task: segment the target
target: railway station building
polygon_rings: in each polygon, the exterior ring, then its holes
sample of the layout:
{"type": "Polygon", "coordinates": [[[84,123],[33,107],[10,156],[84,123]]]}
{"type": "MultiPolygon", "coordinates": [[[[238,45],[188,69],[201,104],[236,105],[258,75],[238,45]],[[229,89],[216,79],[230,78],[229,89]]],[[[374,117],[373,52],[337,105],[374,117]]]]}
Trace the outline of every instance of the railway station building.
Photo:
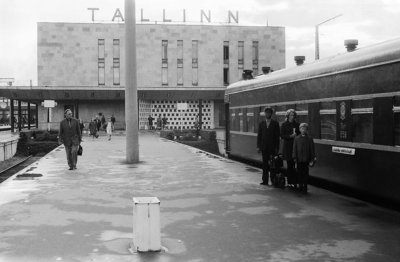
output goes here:
{"type": "MultiPolygon", "coordinates": [[[[136,29],[139,123],[141,129],[145,128],[150,114],[154,119],[159,116],[168,118],[168,129],[188,129],[193,127],[197,115],[201,118],[203,129],[213,129],[225,126],[224,93],[227,85],[242,79],[243,70],[250,69],[254,75],[262,73],[262,67],[267,66],[277,70],[285,68],[285,31],[283,27],[260,26],[242,26],[235,24],[216,25],[210,24],[191,25],[187,24],[147,24],[138,24],[136,29]]],[[[75,116],[87,123],[100,112],[108,117],[114,114],[117,120],[116,127],[122,129],[125,125],[124,85],[125,81],[125,33],[124,24],[114,23],[56,23],[40,22],[37,26],[38,37],[37,42],[37,53],[38,87],[15,87],[2,91],[3,96],[16,100],[37,104],[37,124],[40,129],[46,129],[49,121],[52,128],[57,130],[65,109],[71,108],[75,116]],[[54,100],[57,105],[50,110],[43,106],[43,100],[54,100]]]]}

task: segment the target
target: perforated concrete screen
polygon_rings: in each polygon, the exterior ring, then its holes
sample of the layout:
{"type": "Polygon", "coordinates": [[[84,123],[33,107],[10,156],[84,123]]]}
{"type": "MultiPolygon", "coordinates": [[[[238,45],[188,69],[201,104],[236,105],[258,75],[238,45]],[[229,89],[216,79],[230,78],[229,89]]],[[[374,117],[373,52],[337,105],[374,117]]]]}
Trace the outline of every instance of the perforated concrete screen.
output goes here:
{"type": "MultiPolygon", "coordinates": [[[[140,121],[140,128],[145,129],[148,124],[148,118],[150,114],[154,118],[153,125],[155,129],[157,126],[157,117],[166,117],[168,122],[164,129],[193,129],[196,121],[196,117],[199,113],[199,102],[196,100],[181,100],[177,101],[157,100],[152,101],[140,101],[139,109],[140,121]],[[187,110],[177,110],[177,103],[187,103],[187,110]]],[[[202,115],[203,129],[214,129],[214,102],[209,100],[202,100],[202,115]]]]}

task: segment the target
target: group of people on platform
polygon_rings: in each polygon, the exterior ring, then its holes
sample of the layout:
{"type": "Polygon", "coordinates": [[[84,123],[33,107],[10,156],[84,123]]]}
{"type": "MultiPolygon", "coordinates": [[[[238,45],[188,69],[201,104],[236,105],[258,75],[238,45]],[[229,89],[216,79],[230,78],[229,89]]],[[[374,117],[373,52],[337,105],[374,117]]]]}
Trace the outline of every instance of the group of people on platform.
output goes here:
{"type": "Polygon", "coordinates": [[[157,130],[162,130],[166,128],[168,123],[168,118],[164,115],[161,119],[161,114],[157,116],[156,122],[156,126],[155,128],[153,121],[154,123],[155,118],[154,118],[150,115],[149,114],[148,121],[149,129],[152,130],[156,129],[157,130]]]}
{"type": "MultiPolygon", "coordinates": [[[[77,169],[77,158],[78,152],[82,138],[83,130],[85,126],[82,120],[80,118],[79,120],[72,117],[73,113],[70,109],[66,109],[64,113],[65,117],[60,123],[59,134],[58,136],[59,144],[64,144],[66,152],[68,165],[70,170],[77,169]]],[[[113,113],[111,117],[106,118],[103,113],[99,113],[99,114],[92,118],[88,128],[89,130],[89,134],[93,139],[99,137],[98,131],[105,130],[107,134],[109,140],[111,140],[112,133],[114,130],[116,119],[113,113]]]]}
{"type": "Polygon", "coordinates": [[[296,190],[307,193],[307,188],[309,172],[309,166],[314,166],[316,159],[315,154],[314,143],[312,137],[308,135],[308,123],[298,123],[296,120],[297,115],[295,110],[291,109],[287,110],[285,120],[280,127],[278,122],[272,119],[273,109],[269,107],[264,109],[265,119],[259,123],[257,139],[257,151],[262,154],[262,168],[263,172],[261,185],[270,185],[268,180],[272,180],[270,163],[273,157],[279,155],[286,161],[287,165],[286,173],[288,186],[296,190]]]}
{"type": "Polygon", "coordinates": [[[90,123],[89,124],[89,134],[94,140],[94,138],[98,138],[99,136],[98,132],[101,130],[105,130],[107,134],[108,138],[108,140],[111,140],[113,130],[114,132],[116,119],[113,113],[111,116],[112,117],[108,117],[106,122],[106,118],[103,113],[99,113],[99,114],[92,118],[90,123]]]}

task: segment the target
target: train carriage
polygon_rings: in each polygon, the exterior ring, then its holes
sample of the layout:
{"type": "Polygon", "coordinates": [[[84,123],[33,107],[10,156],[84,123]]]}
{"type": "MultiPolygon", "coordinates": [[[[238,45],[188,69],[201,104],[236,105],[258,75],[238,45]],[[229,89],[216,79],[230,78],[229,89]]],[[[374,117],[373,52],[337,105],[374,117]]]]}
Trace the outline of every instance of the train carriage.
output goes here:
{"type": "Polygon", "coordinates": [[[375,45],[292,68],[277,71],[248,80],[243,80],[228,86],[225,96],[227,113],[226,148],[230,156],[261,162],[261,157],[256,151],[257,128],[263,114],[263,108],[270,105],[275,111],[274,117],[282,124],[287,109],[292,108],[298,112],[298,121],[309,123],[310,132],[314,139],[318,161],[316,166],[310,170],[310,175],[315,178],[348,188],[362,195],[396,204],[400,204],[400,38],[390,41],[375,45]]]}

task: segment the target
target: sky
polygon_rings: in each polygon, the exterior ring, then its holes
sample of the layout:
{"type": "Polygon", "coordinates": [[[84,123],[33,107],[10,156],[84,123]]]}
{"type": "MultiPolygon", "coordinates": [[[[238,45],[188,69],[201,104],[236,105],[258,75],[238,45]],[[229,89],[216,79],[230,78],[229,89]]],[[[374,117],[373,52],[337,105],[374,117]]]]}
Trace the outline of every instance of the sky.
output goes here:
{"type": "MultiPolygon", "coordinates": [[[[211,24],[223,24],[227,22],[228,12],[239,13],[239,25],[281,26],[286,28],[286,67],[295,67],[294,56],[299,55],[305,55],[307,64],[315,60],[315,26],[335,16],[340,16],[319,26],[320,59],[345,52],[344,39],[358,39],[360,48],[400,37],[400,0],[245,0],[150,0],[136,0],[136,18],[140,21],[140,9],[143,9],[144,18],[154,21],[163,21],[163,8],[166,12],[166,18],[182,24],[182,10],[186,9],[186,20],[195,23],[200,23],[200,10],[211,11],[211,24]]],[[[100,8],[95,13],[95,22],[110,23],[118,7],[124,15],[124,0],[0,0],[0,78],[15,78],[14,85],[29,85],[31,80],[33,85],[37,85],[37,22],[92,22],[92,12],[87,8],[100,8]]]]}

